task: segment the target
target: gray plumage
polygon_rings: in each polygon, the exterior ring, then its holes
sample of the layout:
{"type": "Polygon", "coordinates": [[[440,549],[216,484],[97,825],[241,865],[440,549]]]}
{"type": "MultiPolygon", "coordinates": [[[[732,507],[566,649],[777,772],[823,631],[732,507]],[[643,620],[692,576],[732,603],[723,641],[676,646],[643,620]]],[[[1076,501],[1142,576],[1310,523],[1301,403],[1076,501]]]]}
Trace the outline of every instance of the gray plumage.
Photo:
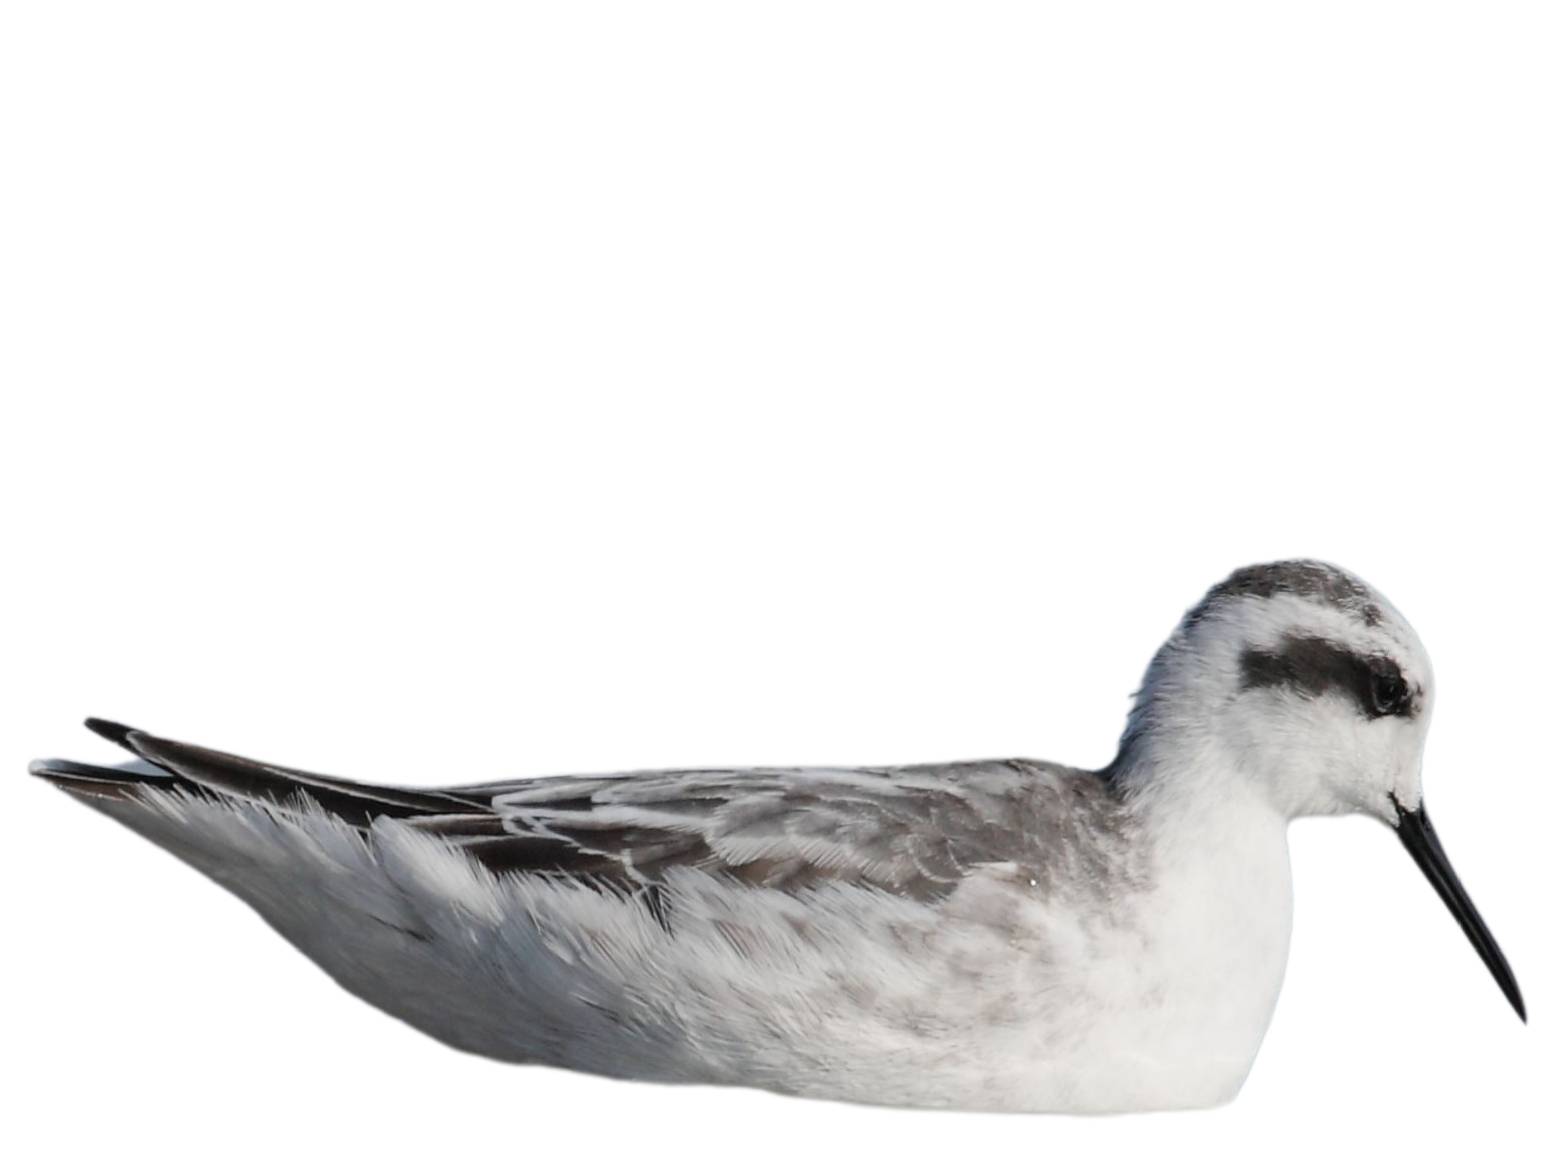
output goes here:
{"type": "MultiPolygon", "coordinates": [[[[1114,787],[1093,772],[1021,759],[887,767],[694,769],[543,778],[424,790],[370,785],[268,764],[159,737],[100,719],[88,724],[150,765],[140,785],[184,795],[295,807],[315,804],[368,835],[375,820],[391,819],[435,837],[493,872],[580,878],[598,887],[630,892],[661,885],[670,869],[692,868],[754,886],[792,890],[833,883],[858,885],[924,901],[942,898],[979,865],[1001,862],[1016,866],[1025,878],[1053,885],[1091,884],[1123,876],[1117,845],[1099,842],[1119,829],[1124,809],[1114,787]]],[[[51,770],[57,781],[102,795],[124,780],[124,772],[76,764],[51,770]]]]}

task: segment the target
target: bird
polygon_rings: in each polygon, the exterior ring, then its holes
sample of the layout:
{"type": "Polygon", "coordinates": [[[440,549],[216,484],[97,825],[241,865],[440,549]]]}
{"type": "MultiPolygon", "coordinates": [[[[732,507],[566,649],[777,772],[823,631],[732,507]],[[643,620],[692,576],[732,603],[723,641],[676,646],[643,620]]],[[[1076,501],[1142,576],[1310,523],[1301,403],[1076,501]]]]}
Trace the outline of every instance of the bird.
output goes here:
{"type": "Polygon", "coordinates": [[[41,759],[30,770],[170,851],[238,896],[348,991],[448,1045],[492,1058],[644,1081],[752,1086],[786,1094],[889,1106],[1080,1113],[1213,1107],[1234,1098],[1251,1069],[1280,992],[1292,934],[1288,823],[1298,817],[1361,813],[1391,827],[1454,916],[1521,1020],[1526,1006],[1508,963],[1450,865],[1423,804],[1420,766],[1436,695],[1432,667],[1416,633],[1381,593],[1344,568],[1302,559],[1245,566],[1212,587],[1188,610],[1147,666],[1112,761],[1097,771],[1024,758],[895,766],[665,770],[411,788],[362,783],[261,763],[93,718],[86,725],[134,757],[114,766],[41,759]]]}

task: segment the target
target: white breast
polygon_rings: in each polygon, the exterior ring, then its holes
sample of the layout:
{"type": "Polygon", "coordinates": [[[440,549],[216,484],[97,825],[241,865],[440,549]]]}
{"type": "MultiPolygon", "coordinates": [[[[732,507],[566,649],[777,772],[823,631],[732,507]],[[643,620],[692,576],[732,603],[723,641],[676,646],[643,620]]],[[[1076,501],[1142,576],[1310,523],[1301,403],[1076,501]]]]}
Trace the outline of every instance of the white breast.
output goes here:
{"type": "Polygon", "coordinates": [[[1091,1050],[1094,1058],[1129,1064],[1127,1071],[1111,1071],[1102,1086],[1101,1100],[1126,1109],[1213,1105],[1234,1097],[1248,1073],[1270,1021],[1285,972],[1292,922],[1292,892],[1285,819],[1266,808],[1243,802],[1160,831],[1154,855],[1155,885],[1130,902],[1130,923],[1116,930],[1114,952],[1090,977],[1104,990],[1102,1012],[1094,1026],[1091,1050]],[[1115,1094],[1117,1075],[1126,1077],[1125,1094],[1115,1094]]]}

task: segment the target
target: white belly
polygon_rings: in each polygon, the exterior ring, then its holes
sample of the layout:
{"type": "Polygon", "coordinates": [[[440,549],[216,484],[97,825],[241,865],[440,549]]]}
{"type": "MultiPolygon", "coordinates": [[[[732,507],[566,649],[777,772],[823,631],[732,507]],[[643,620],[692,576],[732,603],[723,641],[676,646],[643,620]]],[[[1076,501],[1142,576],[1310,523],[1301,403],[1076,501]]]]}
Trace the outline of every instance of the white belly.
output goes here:
{"type": "Polygon", "coordinates": [[[518,878],[496,881],[433,839],[398,828],[379,828],[370,847],[330,821],[189,803],[167,818],[140,815],[130,821],[232,888],[351,991],[446,1042],[493,1057],[652,1080],[752,1085],[785,1092],[873,1103],[1005,1110],[1098,1111],[1210,1105],[1231,1098],[1247,1072],[1269,1021],[1285,963],[1291,916],[1285,829],[1243,836],[1242,850],[1157,863],[1166,873],[1112,901],[1075,905],[994,867],[973,875],[947,901],[933,906],[845,885],[799,897],[688,872],[674,883],[671,933],[637,904],[582,886],[518,878]]]}

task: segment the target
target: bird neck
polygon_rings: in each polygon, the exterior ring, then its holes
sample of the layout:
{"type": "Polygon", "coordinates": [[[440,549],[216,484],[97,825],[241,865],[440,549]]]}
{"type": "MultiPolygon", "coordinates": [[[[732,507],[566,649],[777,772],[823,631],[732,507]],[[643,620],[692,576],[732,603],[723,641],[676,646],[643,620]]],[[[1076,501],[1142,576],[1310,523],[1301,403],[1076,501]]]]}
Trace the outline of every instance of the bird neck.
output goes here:
{"type": "Polygon", "coordinates": [[[1127,734],[1117,758],[1104,773],[1117,793],[1160,844],[1194,846],[1210,843],[1234,846],[1248,837],[1277,834],[1285,836],[1287,817],[1269,798],[1261,782],[1249,776],[1210,732],[1153,724],[1148,729],[1127,734]]]}

